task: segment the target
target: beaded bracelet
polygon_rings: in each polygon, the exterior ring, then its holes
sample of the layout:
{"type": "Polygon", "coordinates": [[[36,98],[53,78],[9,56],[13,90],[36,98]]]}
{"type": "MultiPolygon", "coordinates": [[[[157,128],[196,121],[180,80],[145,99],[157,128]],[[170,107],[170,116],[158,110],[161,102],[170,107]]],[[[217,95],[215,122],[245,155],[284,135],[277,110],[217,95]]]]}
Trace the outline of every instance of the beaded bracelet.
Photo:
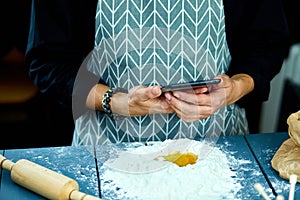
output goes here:
{"type": "Polygon", "coordinates": [[[116,114],[113,114],[111,110],[110,104],[109,104],[111,100],[111,98],[113,95],[114,94],[120,92],[124,93],[128,93],[128,91],[122,88],[113,88],[115,89],[110,88],[110,89],[106,91],[102,98],[102,107],[105,113],[109,115],[108,116],[114,119],[119,119],[121,118],[120,115],[116,114]]]}

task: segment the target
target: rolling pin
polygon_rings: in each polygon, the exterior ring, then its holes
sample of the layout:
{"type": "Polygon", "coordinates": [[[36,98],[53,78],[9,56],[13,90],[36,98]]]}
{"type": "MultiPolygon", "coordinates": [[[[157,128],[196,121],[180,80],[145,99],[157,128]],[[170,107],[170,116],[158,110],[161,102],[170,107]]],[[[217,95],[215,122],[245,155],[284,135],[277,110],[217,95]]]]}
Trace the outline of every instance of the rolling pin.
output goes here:
{"type": "Polygon", "coordinates": [[[101,198],[95,197],[84,193],[79,191],[79,185],[75,180],[51,170],[28,160],[22,159],[14,163],[4,157],[0,154],[0,168],[2,168],[11,171],[11,178],[15,183],[24,187],[48,199],[55,200],[101,200],[101,198]]]}

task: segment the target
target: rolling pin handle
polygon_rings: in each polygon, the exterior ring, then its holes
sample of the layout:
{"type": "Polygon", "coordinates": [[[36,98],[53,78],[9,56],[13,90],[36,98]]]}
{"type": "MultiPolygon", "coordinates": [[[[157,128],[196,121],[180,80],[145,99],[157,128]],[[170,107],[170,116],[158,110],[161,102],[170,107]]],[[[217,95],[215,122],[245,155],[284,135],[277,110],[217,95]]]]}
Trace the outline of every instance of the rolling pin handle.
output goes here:
{"type": "Polygon", "coordinates": [[[85,193],[81,192],[77,190],[73,190],[70,195],[70,200],[101,200],[101,198],[92,196],[85,193]]]}
{"type": "Polygon", "coordinates": [[[11,171],[14,164],[14,163],[4,157],[5,156],[0,155],[0,168],[4,168],[3,169],[11,171]]]}

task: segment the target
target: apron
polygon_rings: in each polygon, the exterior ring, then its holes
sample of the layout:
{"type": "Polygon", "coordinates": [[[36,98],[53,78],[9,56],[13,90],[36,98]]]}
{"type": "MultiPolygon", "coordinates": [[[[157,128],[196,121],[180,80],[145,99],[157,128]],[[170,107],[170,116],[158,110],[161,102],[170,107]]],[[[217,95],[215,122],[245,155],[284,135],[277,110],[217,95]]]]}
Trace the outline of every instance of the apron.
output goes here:
{"type": "MultiPolygon", "coordinates": [[[[128,89],[138,85],[161,85],[212,78],[227,71],[231,58],[226,39],[224,9],[222,0],[200,0],[196,1],[178,0],[160,1],[156,0],[148,1],[126,0],[98,0],[96,19],[95,47],[87,63],[88,70],[99,76],[110,87],[120,87],[128,89]]],[[[73,141],[73,145],[95,145],[108,143],[131,142],[163,141],[167,139],[190,138],[190,139],[203,138],[210,136],[217,137],[225,135],[235,135],[248,133],[248,125],[244,109],[239,108],[235,103],[219,110],[209,118],[190,123],[185,122],[173,114],[154,114],[137,117],[127,117],[121,120],[114,120],[102,112],[98,111],[88,111],[76,120],[73,141]]]]}

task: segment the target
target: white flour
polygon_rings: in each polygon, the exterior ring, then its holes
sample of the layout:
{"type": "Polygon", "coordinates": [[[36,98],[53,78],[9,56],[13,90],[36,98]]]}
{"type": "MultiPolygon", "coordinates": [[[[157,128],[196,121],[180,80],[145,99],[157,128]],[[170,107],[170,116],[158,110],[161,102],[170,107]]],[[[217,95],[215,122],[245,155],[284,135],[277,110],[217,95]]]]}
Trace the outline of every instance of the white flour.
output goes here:
{"type": "Polygon", "coordinates": [[[132,156],[128,156],[128,152],[121,152],[117,159],[108,160],[101,168],[103,172],[101,179],[101,187],[104,192],[103,199],[129,199],[174,200],[181,199],[195,200],[203,199],[207,200],[212,199],[234,199],[236,193],[240,190],[241,186],[235,178],[237,173],[230,170],[230,164],[225,154],[219,148],[208,145],[203,142],[180,139],[185,142],[176,145],[170,144],[171,141],[160,142],[154,143],[150,146],[142,146],[128,150],[132,156]],[[175,151],[176,149],[183,153],[186,152],[191,152],[198,155],[198,159],[196,164],[179,167],[175,164],[167,161],[152,159],[160,155],[166,155],[175,151]],[[147,173],[144,169],[149,169],[147,173]],[[139,172],[134,173],[134,169],[139,172]],[[146,166],[152,166],[149,168],[146,166]]]}

